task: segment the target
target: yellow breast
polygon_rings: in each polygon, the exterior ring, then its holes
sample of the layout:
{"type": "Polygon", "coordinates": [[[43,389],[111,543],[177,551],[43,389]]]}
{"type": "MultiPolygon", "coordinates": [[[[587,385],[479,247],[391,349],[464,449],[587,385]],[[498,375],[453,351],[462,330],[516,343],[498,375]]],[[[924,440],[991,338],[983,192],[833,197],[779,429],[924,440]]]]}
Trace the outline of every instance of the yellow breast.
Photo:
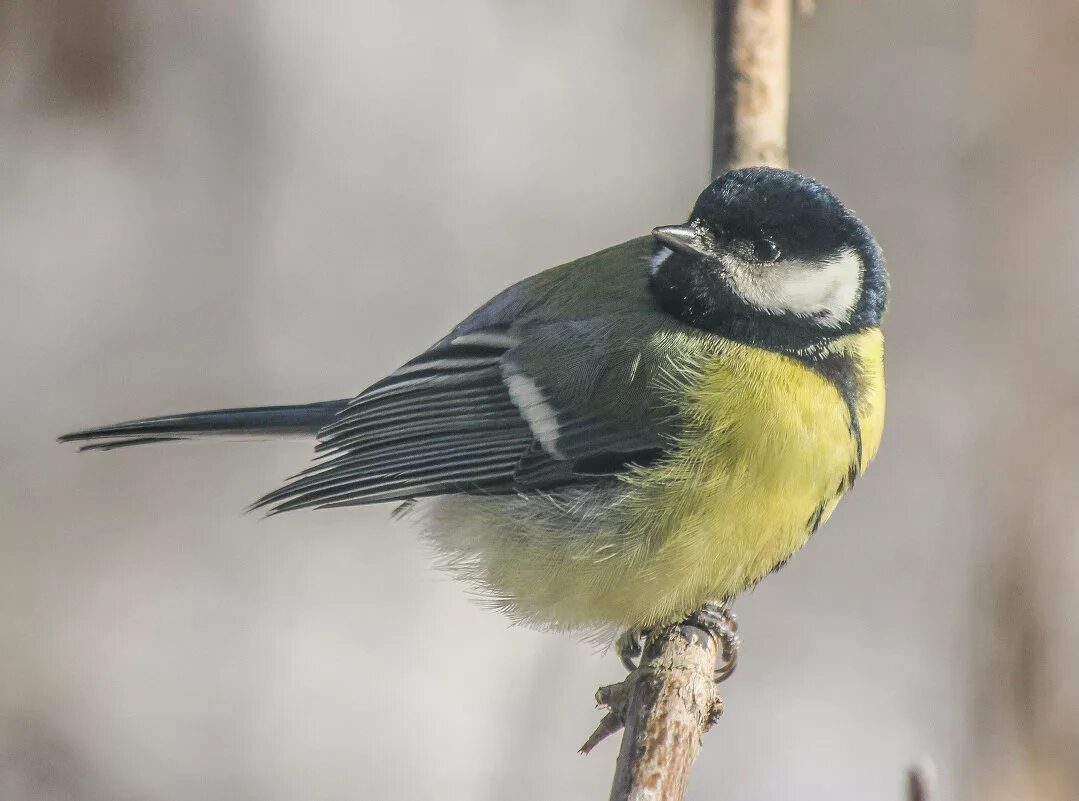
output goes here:
{"type": "Polygon", "coordinates": [[[658,467],[635,474],[627,524],[632,530],[653,532],[637,555],[641,569],[633,592],[615,600],[625,611],[641,603],[633,614],[654,623],[674,618],[706,601],[732,596],[751,586],[788,559],[830,515],[843,492],[874,456],[880,441],[884,414],[883,339],[878,328],[837,340],[829,350],[851,357],[857,372],[855,406],[860,430],[862,458],[858,464],[858,442],[847,403],[835,385],[816,371],[789,357],[727,341],[713,344],[694,368],[685,411],[691,422],[675,455],[658,467]]]}
{"type": "Polygon", "coordinates": [[[449,563],[514,618],[540,625],[575,629],[604,627],[645,628],[680,619],[706,602],[735,595],[763,578],[800,548],[877,451],[884,414],[883,339],[877,329],[838,339],[830,350],[848,356],[856,366],[856,410],[862,438],[862,463],[848,405],[835,385],[819,373],[792,358],[705,335],[667,334],[680,340],[653,343],[659,352],[671,354],[667,369],[671,402],[678,405],[687,426],[671,454],[654,466],[634,470],[616,487],[577,488],[549,496],[445,496],[425,503],[428,531],[454,532],[453,542],[439,544],[449,563]]]}

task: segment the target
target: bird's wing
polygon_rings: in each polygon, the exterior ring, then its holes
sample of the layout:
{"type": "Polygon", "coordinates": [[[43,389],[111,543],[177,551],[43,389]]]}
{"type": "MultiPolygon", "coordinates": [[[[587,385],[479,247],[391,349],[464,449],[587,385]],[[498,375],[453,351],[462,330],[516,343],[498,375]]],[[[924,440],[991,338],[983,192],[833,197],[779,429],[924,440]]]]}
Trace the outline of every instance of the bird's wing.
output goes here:
{"type": "Polygon", "coordinates": [[[449,337],[356,397],[318,436],[321,461],[254,505],[277,512],[299,508],[348,506],[459,492],[502,493],[557,486],[617,474],[629,464],[654,459],[663,452],[675,424],[656,387],[657,371],[662,369],[663,354],[648,348],[647,322],[603,319],[535,323],[518,327],[492,326],[449,337]]]}

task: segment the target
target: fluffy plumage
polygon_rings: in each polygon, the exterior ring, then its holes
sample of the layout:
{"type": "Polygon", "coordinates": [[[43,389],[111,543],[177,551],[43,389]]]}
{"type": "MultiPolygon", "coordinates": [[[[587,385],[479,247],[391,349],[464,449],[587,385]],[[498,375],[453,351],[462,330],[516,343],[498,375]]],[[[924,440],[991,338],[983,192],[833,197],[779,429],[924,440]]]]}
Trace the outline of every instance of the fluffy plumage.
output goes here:
{"type": "Polygon", "coordinates": [[[493,298],[425,352],[351,400],[305,406],[211,412],[136,421],[64,437],[108,447],[220,432],[292,433],[317,429],[319,461],[254,505],[274,512],[394,501],[425,533],[451,568],[512,617],[531,624],[581,630],[646,627],[681,617],[707,601],[732,597],[784,563],[826,518],[878,449],[884,414],[883,341],[878,325],[887,294],[887,279],[876,243],[861,222],[821,184],[793,173],[761,168],[729,172],[704,191],[688,221],[528,278],[493,298]]]}
{"type": "Polygon", "coordinates": [[[679,333],[660,345],[677,360],[665,377],[672,395],[680,397],[686,426],[673,440],[666,456],[651,466],[631,468],[616,479],[551,490],[507,495],[451,495],[421,500],[402,511],[404,518],[418,524],[455,571],[516,620],[571,629],[639,628],[676,619],[709,600],[733,597],[786,561],[831,514],[837,502],[876,453],[883,424],[884,404],[880,333],[876,331],[850,335],[833,345],[836,352],[854,359],[862,373],[856,405],[862,443],[852,430],[850,415],[838,391],[827,378],[788,357],[705,335],[679,333]]]}

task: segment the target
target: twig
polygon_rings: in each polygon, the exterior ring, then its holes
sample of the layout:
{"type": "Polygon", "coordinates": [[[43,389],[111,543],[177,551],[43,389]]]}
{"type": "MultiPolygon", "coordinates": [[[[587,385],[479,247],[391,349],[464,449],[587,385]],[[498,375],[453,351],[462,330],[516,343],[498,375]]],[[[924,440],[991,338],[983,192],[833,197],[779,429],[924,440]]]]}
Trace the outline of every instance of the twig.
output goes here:
{"type": "Polygon", "coordinates": [[[714,676],[717,654],[716,641],[712,635],[693,625],[684,624],[663,629],[648,639],[640,667],[621,687],[629,687],[623,713],[614,705],[608,715],[623,717],[625,727],[611,792],[611,799],[684,799],[691,768],[701,748],[703,734],[715,723],[722,711],[722,703],[714,676]]]}
{"type": "MultiPolygon", "coordinates": [[[[613,801],[681,801],[685,796],[690,770],[700,750],[702,736],[715,722],[723,708],[713,673],[717,657],[717,644],[710,634],[688,621],[655,631],[648,637],[640,665],[623,683],[600,689],[596,700],[609,711],[581,751],[585,752],[621,727],[625,728],[610,797],[613,801]]],[[[760,164],[786,166],[791,0],[715,0],[715,115],[712,174],[717,175],[733,167],[760,164]]]]}
{"type": "Polygon", "coordinates": [[[926,759],[921,762],[909,768],[906,775],[906,801],[934,801],[935,769],[932,763],[926,759]]]}
{"type": "Polygon", "coordinates": [[[787,125],[788,121],[791,0],[716,0],[714,23],[715,71],[715,99],[713,153],[713,177],[735,167],[764,164],[787,166],[787,125]]]}

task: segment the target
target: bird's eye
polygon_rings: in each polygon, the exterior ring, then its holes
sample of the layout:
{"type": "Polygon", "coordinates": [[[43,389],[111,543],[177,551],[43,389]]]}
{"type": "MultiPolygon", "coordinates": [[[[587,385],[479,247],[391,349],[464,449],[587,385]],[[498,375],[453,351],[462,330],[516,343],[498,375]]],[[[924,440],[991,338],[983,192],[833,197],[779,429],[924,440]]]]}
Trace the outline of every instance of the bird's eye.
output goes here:
{"type": "Polygon", "coordinates": [[[780,250],[777,244],[773,240],[766,238],[762,238],[757,240],[753,243],[754,255],[757,260],[763,262],[774,262],[780,258],[780,250]]]}

